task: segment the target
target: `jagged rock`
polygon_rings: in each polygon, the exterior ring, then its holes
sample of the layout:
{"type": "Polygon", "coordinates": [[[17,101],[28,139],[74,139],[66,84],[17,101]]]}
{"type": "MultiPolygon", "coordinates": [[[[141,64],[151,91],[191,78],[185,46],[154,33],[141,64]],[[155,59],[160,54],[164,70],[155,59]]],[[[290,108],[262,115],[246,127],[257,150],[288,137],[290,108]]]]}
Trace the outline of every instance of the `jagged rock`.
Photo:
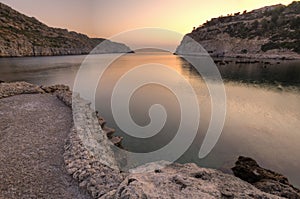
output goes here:
{"type": "Polygon", "coordinates": [[[241,156],[236,163],[235,167],[232,168],[234,175],[252,184],[259,189],[265,192],[283,197],[294,199],[300,198],[300,191],[291,185],[286,177],[281,174],[275,172],[267,169],[265,169],[259,166],[256,161],[251,158],[241,156]]]}
{"type": "Polygon", "coordinates": [[[13,56],[41,56],[64,55],[72,55],[89,54],[100,42],[102,46],[96,49],[91,53],[128,53],[133,51],[130,48],[123,44],[114,42],[100,38],[90,38],[85,35],[64,29],[48,27],[48,26],[42,23],[33,17],[26,16],[16,11],[2,3],[0,3],[0,24],[1,28],[0,33],[0,56],[12,57],[13,56]]]}
{"type": "Polygon", "coordinates": [[[123,138],[123,137],[118,136],[114,136],[109,140],[116,146],[121,146],[123,138]]]}
{"type": "Polygon", "coordinates": [[[257,189],[253,186],[231,175],[225,174],[217,170],[201,168],[194,164],[172,164],[160,169],[160,172],[155,171],[149,172],[135,173],[129,174],[121,184],[114,195],[109,198],[159,198],[163,199],[170,198],[180,198],[184,199],[191,198],[197,199],[198,198],[254,198],[280,198],[280,197],[265,193],[257,189]]]}
{"type": "Polygon", "coordinates": [[[115,134],[115,129],[107,127],[106,125],[105,127],[106,123],[106,122],[104,118],[99,115],[98,111],[94,112],[96,113],[96,117],[98,118],[99,125],[100,125],[103,131],[110,140],[115,146],[122,147],[122,143],[123,137],[117,136],[113,136],[114,132],[115,134]]]}
{"type": "Polygon", "coordinates": [[[111,139],[113,134],[115,133],[115,129],[110,128],[105,126],[104,125],[102,129],[107,136],[107,137],[111,139]]]}
{"type": "Polygon", "coordinates": [[[105,119],[101,117],[98,117],[98,120],[101,127],[104,128],[104,126],[106,123],[105,119]]]}

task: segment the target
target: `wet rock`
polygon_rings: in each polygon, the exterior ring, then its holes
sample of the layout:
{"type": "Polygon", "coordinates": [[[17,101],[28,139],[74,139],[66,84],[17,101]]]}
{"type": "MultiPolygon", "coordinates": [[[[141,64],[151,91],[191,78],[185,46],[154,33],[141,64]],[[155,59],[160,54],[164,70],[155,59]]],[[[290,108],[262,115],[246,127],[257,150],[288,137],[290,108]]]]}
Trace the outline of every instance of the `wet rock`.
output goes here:
{"type": "Polygon", "coordinates": [[[98,117],[98,120],[101,127],[104,128],[104,126],[106,123],[105,119],[101,117],[98,117]]]}
{"type": "Polygon", "coordinates": [[[113,136],[114,132],[115,134],[115,129],[111,128],[106,126],[106,122],[104,118],[100,116],[98,111],[95,112],[97,118],[98,118],[99,125],[100,125],[103,131],[110,140],[115,146],[122,147],[122,143],[123,137],[117,136],[113,136]]]}
{"type": "Polygon", "coordinates": [[[121,146],[123,138],[119,136],[114,136],[111,138],[111,142],[116,146],[121,146]]]}
{"type": "Polygon", "coordinates": [[[241,179],[250,183],[259,189],[267,193],[273,194],[279,196],[289,198],[300,198],[300,190],[299,190],[291,185],[286,177],[281,174],[275,172],[264,168],[260,167],[256,161],[251,158],[241,156],[236,163],[235,167],[232,168],[233,174],[241,179]]]}
{"type": "Polygon", "coordinates": [[[108,138],[112,138],[112,136],[115,132],[115,129],[114,129],[104,126],[102,129],[108,138]]]}

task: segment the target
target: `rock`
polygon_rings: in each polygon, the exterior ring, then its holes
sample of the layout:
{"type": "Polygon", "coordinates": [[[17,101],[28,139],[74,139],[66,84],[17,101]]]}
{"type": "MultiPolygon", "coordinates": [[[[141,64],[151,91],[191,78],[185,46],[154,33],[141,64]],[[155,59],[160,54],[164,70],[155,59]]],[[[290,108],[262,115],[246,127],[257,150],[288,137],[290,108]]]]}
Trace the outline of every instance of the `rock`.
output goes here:
{"type": "Polygon", "coordinates": [[[91,174],[87,173],[87,171],[83,170],[85,171],[81,172],[78,176],[78,179],[80,182],[87,178],[87,177],[91,174]]]}
{"type": "Polygon", "coordinates": [[[154,162],[148,163],[144,165],[129,170],[130,173],[146,173],[154,171],[156,173],[162,172],[161,169],[162,169],[168,165],[172,164],[171,162],[167,161],[156,161],[158,162],[154,162]]]}
{"type": "Polygon", "coordinates": [[[41,89],[45,91],[47,93],[55,94],[56,96],[68,106],[71,107],[72,105],[72,92],[68,86],[64,85],[54,85],[52,86],[41,86],[41,89]]]}
{"type": "Polygon", "coordinates": [[[114,129],[104,126],[102,129],[108,138],[111,139],[113,134],[115,133],[115,129],[114,129]]]}
{"type": "Polygon", "coordinates": [[[123,137],[118,136],[114,136],[109,140],[116,146],[121,146],[123,138],[123,137]]]}
{"type": "Polygon", "coordinates": [[[275,172],[264,168],[260,167],[256,161],[251,158],[241,156],[236,163],[235,167],[232,168],[234,175],[245,181],[250,183],[259,189],[267,193],[273,194],[278,196],[290,198],[300,198],[300,190],[299,190],[291,185],[286,177],[281,174],[275,172]]]}
{"type": "Polygon", "coordinates": [[[105,119],[101,117],[98,117],[98,120],[101,127],[104,128],[104,126],[106,123],[105,119]]]}
{"type": "Polygon", "coordinates": [[[79,185],[80,188],[86,188],[88,181],[87,180],[83,180],[79,185]]]}
{"type": "Polygon", "coordinates": [[[1,83],[0,86],[0,99],[4,97],[7,97],[22,94],[40,94],[45,93],[40,87],[26,82],[14,82],[12,83],[1,83]]]}
{"type": "Polygon", "coordinates": [[[244,58],[263,59],[267,58],[274,59],[300,59],[300,50],[298,47],[300,43],[300,38],[297,32],[299,28],[292,24],[299,24],[300,3],[296,1],[286,6],[281,4],[258,9],[238,15],[219,16],[218,18],[214,18],[195,29],[192,32],[185,35],[180,44],[176,50],[175,54],[180,55],[195,55],[201,54],[208,55],[204,53],[202,47],[213,57],[225,57],[244,58]],[[274,15],[281,20],[275,20],[274,15]]]}
{"type": "Polygon", "coordinates": [[[68,174],[72,175],[79,169],[75,168],[71,168],[67,169],[68,174]]]}
{"type": "Polygon", "coordinates": [[[97,199],[110,199],[114,198],[115,194],[116,194],[116,190],[113,190],[109,192],[104,195],[103,195],[97,199]]]}
{"type": "Polygon", "coordinates": [[[217,170],[201,168],[194,164],[172,164],[160,169],[162,171],[158,172],[151,171],[153,172],[132,173],[123,181],[112,198],[180,198],[184,199],[191,198],[247,198],[280,198],[280,197],[265,193],[257,189],[253,186],[231,175],[225,174],[217,170]]]}
{"type": "Polygon", "coordinates": [[[90,38],[86,35],[63,29],[49,27],[36,19],[35,18],[26,16],[9,7],[2,3],[0,3],[0,24],[1,28],[0,35],[0,57],[34,56],[70,55],[74,55],[89,54],[92,50],[94,51],[91,53],[128,53],[133,51],[130,48],[123,44],[114,42],[100,38],[90,38]],[[98,47],[94,50],[92,49],[101,44],[101,47],[98,47]]]}
{"type": "MultiPolygon", "coordinates": [[[[114,156],[111,152],[107,151],[110,145],[104,141],[102,141],[101,145],[94,143],[92,143],[96,145],[91,145],[88,147],[82,145],[84,140],[80,139],[80,135],[84,132],[84,129],[77,128],[76,131],[74,127],[69,135],[69,139],[66,144],[65,148],[64,159],[68,173],[72,175],[73,178],[79,182],[79,186],[86,189],[90,193],[93,198],[98,198],[101,196],[111,192],[115,192],[119,185],[124,179],[126,175],[121,173],[114,165],[114,156]],[[109,163],[113,168],[106,166],[102,163],[109,163]],[[92,155],[93,152],[97,153],[96,155],[92,155]]],[[[75,115],[80,114],[86,114],[91,117],[95,116],[92,114],[93,110],[86,106],[84,101],[77,101],[76,103],[80,102],[77,107],[73,111],[75,115]]],[[[86,123],[85,125],[86,119],[76,124],[81,125],[87,127],[86,123]]],[[[97,128],[89,130],[94,132],[92,133],[98,134],[99,130],[97,128]]],[[[98,122],[96,118],[91,118],[91,121],[98,122]]],[[[106,141],[106,135],[100,138],[106,141]]]]}
{"type": "Polygon", "coordinates": [[[54,85],[52,86],[41,86],[41,90],[42,89],[47,93],[53,93],[57,91],[70,91],[70,90],[69,86],[63,85],[54,85]]]}
{"type": "Polygon", "coordinates": [[[106,122],[104,118],[100,116],[98,110],[97,112],[96,110],[95,115],[98,119],[98,121],[103,131],[110,140],[115,146],[122,147],[122,143],[123,137],[117,136],[113,136],[114,132],[115,134],[115,129],[107,127],[106,124],[106,122]]]}

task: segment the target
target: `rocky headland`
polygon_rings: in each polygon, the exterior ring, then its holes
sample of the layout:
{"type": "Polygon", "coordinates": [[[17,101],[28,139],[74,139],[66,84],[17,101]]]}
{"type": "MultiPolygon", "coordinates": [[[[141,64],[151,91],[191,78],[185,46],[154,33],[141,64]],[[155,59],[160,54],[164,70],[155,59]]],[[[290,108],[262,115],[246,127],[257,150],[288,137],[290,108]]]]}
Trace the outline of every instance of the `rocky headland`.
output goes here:
{"type": "Polygon", "coordinates": [[[1,161],[0,166],[0,176],[6,176],[5,180],[0,185],[0,197],[18,198],[35,197],[52,198],[51,190],[56,190],[55,196],[67,198],[88,198],[84,192],[90,193],[90,198],[232,198],[300,198],[300,191],[288,183],[287,178],[282,175],[260,167],[252,158],[240,157],[233,170],[236,177],[214,169],[202,168],[192,163],[186,164],[174,164],[151,163],[126,172],[119,171],[116,155],[112,149],[113,145],[121,145],[112,141],[112,134],[105,131],[105,121],[90,106],[89,102],[82,99],[77,95],[73,95],[69,88],[63,85],[59,85],[47,87],[33,85],[25,82],[9,83],[1,82],[0,87],[0,112],[1,116],[0,125],[0,141],[11,147],[9,154],[0,154],[1,161]],[[47,176],[54,177],[60,175],[54,182],[50,181],[46,183],[40,182],[33,184],[46,168],[47,176]],[[14,133],[32,133],[25,139],[18,139],[18,145],[14,145],[9,139],[15,139],[14,133]],[[23,124],[24,120],[29,113],[38,118],[31,124],[23,124]],[[2,173],[6,169],[17,169],[22,164],[24,173],[2,173]],[[67,114],[72,118],[74,122],[65,122],[61,117],[67,114]],[[45,125],[52,129],[48,136],[46,131],[39,131],[40,126],[43,130],[45,125]],[[56,126],[48,126],[49,121],[44,121],[44,117],[52,119],[56,126]],[[18,108],[12,113],[8,111],[11,104],[18,108]],[[40,110],[34,108],[42,103],[48,103],[40,110]],[[70,181],[66,183],[67,175],[71,176],[76,183],[70,181]],[[10,161],[13,166],[9,167],[6,166],[5,158],[10,161]],[[16,159],[15,157],[26,155],[26,151],[30,151],[25,158],[16,159]],[[65,108],[53,98],[57,98],[65,104],[65,108]],[[36,143],[39,139],[39,144],[25,144],[22,142],[36,143]],[[59,115],[55,114],[55,110],[63,111],[59,115]],[[48,153],[52,154],[51,159],[47,158],[48,153]],[[31,165],[36,173],[30,171],[31,165]],[[20,154],[13,151],[22,150],[20,154]],[[33,156],[37,151],[34,161],[32,160],[33,156]],[[12,127],[21,130],[16,132],[12,127]],[[67,138],[60,138],[61,134],[67,138]],[[56,128],[60,129],[57,135],[56,128]],[[48,105],[52,110],[47,110],[48,105]],[[46,140],[44,144],[41,139],[46,140]],[[58,143],[64,145],[59,147],[58,143]],[[22,111],[22,115],[17,114],[22,111]],[[53,154],[53,150],[58,152],[53,154]],[[39,171],[35,169],[41,167],[39,171]],[[69,187],[64,190],[64,186],[69,187]],[[75,185],[80,189],[76,189],[75,185]]]}
{"type": "Polygon", "coordinates": [[[96,54],[107,53],[129,53],[133,51],[130,48],[124,44],[115,42],[101,38],[90,38],[86,35],[63,29],[49,27],[33,17],[29,17],[19,12],[0,2],[0,57],[38,56],[70,55],[89,54],[93,49],[101,43],[103,45],[91,52],[96,54]]]}
{"type": "Polygon", "coordinates": [[[199,46],[195,45],[194,41],[198,42],[211,56],[216,57],[250,58],[285,59],[300,59],[300,2],[296,1],[287,6],[279,4],[277,5],[265,7],[248,12],[247,11],[230,14],[216,18],[210,20],[196,28],[190,33],[186,34],[177,49],[175,53],[180,55],[199,54],[207,54],[199,46]]]}

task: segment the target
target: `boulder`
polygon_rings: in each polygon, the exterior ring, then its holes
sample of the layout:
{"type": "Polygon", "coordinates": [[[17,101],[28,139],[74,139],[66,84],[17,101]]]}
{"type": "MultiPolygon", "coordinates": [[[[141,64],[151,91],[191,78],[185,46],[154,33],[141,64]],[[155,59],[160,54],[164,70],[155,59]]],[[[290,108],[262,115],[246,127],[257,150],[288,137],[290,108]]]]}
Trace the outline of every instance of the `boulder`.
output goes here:
{"type": "Polygon", "coordinates": [[[300,191],[289,183],[288,178],[283,175],[267,169],[260,167],[256,161],[251,158],[247,157],[240,156],[237,161],[235,167],[232,168],[234,175],[245,181],[250,183],[259,189],[267,193],[273,194],[275,195],[292,199],[296,199],[300,198],[300,191]]]}

